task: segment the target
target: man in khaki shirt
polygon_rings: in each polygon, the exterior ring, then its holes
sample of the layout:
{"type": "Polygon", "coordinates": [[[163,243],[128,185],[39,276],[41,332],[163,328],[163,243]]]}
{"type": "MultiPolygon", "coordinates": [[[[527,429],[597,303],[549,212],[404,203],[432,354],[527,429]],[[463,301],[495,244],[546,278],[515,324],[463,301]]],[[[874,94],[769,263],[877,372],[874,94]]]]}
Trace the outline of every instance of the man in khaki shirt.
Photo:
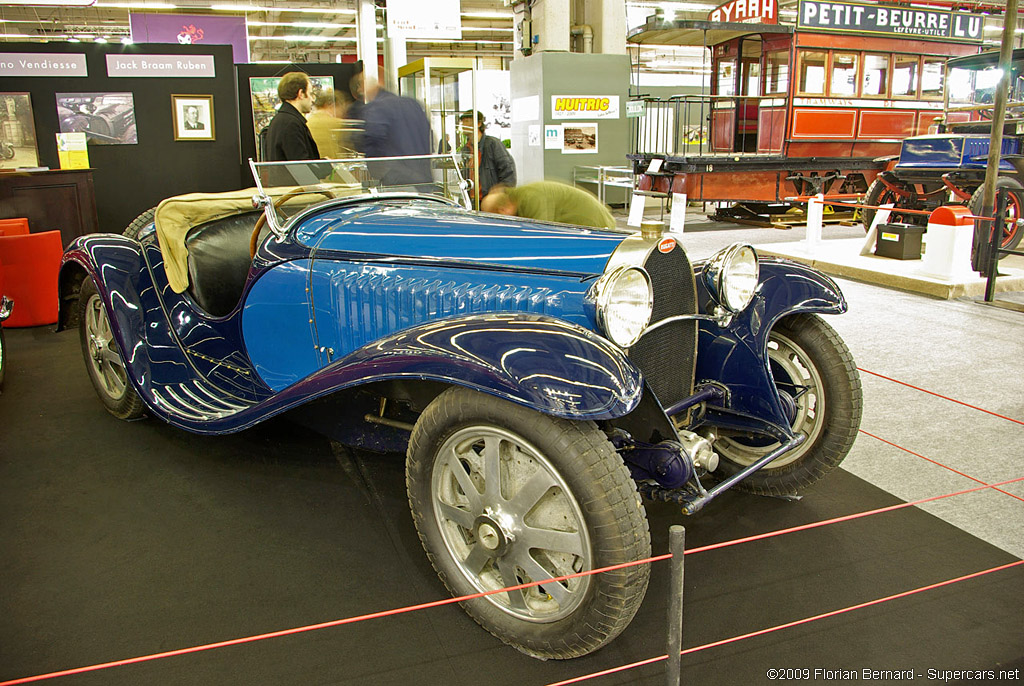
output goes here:
{"type": "Polygon", "coordinates": [[[481,209],[485,212],[599,228],[616,228],[616,222],[608,207],[587,191],[566,184],[550,181],[540,181],[512,188],[497,186],[481,201],[481,209]]]}
{"type": "Polygon", "coordinates": [[[341,117],[344,115],[336,100],[334,92],[330,90],[324,90],[314,99],[313,110],[307,117],[307,125],[322,157],[326,159],[338,159],[344,156],[346,146],[343,143],[343,122],[341,117]]]}

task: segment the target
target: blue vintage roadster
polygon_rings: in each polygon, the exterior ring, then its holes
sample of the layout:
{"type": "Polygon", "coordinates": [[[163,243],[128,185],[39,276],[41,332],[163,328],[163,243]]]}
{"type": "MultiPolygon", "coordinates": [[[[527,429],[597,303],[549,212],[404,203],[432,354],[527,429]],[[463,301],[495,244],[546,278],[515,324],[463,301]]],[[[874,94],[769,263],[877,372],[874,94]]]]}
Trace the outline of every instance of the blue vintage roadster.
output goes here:
{"type": "Polygon", "coordinates": [[[861,383],[847,346],[818,315],[843,313],[847,305],[835,282],[806,266],[758,257],[750,246],[735,244],[694,267],[676,238],[654,229],[628,234],[472,212],[453,158],[434,156],[414,159],[254,164],[254,190],[173,197],[133,222],[124,233],[81,236],[68,247],[60,273],[61,327],[79,325],[85,363],[101,402],[117,417],[130,420],[145,413],[196,434],[236,432],[289,410],[344,444],[405,453],[410,507],[421,541],[438,574],[453,594],[468,594],[532,582],[547,583],[464,602],[465,610],[496,637],[535,657],[566,658],[587,654],[608,643],[628,625],[645,595],[649,573],[646,564],[555,582],[555,577],[647,558],[651,545],[642,497],[673,502],[692,514],[732,485],[760,494],[789,496],[821,479],[843,459],[854,441],[861,415],[861,383]],[[380,177],[403,178],[403,187],[381,187],[380,177]],[[395,164],[409,165],[407,174],[394,174],[395,164]]]}

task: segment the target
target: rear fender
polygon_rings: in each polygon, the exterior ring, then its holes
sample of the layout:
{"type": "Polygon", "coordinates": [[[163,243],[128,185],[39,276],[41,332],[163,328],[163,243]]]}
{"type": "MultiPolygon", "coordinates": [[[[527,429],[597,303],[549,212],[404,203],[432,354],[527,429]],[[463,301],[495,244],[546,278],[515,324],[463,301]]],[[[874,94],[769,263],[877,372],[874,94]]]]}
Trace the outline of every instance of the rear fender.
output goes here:
{"type": "Polygon", "coordinates": [[[356,351],[279,393],[277,400],[288,404],[288,396],[318,397],[335,390],[376,382],[399,379],[433,381],[464,386],[518,403],[550,415],[575,420],[613,419],[631,412],[641,400],[643,386],[641,374],[618,347],[582,327],[548,317],[523,314],[472,315],[434,322],[407,329],[356,351]]]}
{"type": "MultiPolygon", "coordinates": [[[[760,282],[752,302],[724,328],[711,321],[700,321],[696,375],[697,384],[710,381],[722,383],[730,390],[730,410],[746,413],[782,426],[788,426],[789,422],[780,403],[770,371],[767,356],[769,334],[775,323],[785,316],[797,313],[841,314],[847,310],[847,303],[837,284],[827,276],[810,267],[792,262],[768,258],[760,259],[760,282]]],[[[703,280],[699,277],[698,303],[710,303],[710,297],[702,285],[703,280]]]]}

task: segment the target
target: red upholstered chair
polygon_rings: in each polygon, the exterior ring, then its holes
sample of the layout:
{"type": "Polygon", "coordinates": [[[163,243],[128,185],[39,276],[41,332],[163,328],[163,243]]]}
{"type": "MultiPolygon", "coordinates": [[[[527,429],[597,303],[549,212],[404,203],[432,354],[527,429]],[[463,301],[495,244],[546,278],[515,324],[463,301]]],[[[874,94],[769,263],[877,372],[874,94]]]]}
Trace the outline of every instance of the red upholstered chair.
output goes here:
{"type": "Polygon", "coordinates": [[[22,327],[52,324],[57,321],[58,313],[57,281],[60,262],[63,251],[61,235],[59,230],[11,236],[0,236],[0,261],[3,265],[5,294],[15,303],[11,316],[4,323],[4,327],[22,327]]]}
{"type": "Polygon", "coordinates": [[[12,218],[8,219],[0,219],[0,236],[5,236],[24,235],[30,233],[29,223],[27,218],[12,218]]]}

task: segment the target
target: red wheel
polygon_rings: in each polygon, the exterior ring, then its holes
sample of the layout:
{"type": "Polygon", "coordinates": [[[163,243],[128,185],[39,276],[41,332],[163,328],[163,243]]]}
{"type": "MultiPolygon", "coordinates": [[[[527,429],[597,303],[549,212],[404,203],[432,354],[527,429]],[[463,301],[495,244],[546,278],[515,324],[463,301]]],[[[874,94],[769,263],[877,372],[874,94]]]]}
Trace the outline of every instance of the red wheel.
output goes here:
{"type": "MultiPolygon", "coordinates": [[[[1004,218],[1003,233],[1000,247],[1004,249],[1015,249],[1024,237],[1024,229],[1021,225],[1021,221],[1024,217],[1024,187],[1015,179],[1007,177],[997,179],[996,186],[997,190],[1005,188],[1009,191],[1007,201],[1006,213],[1004,218]]],[[[984,186],[980,186],[973,194],[968,205],[971,212],[976,215],[981,215],[984,190],[984,186]]]]}

